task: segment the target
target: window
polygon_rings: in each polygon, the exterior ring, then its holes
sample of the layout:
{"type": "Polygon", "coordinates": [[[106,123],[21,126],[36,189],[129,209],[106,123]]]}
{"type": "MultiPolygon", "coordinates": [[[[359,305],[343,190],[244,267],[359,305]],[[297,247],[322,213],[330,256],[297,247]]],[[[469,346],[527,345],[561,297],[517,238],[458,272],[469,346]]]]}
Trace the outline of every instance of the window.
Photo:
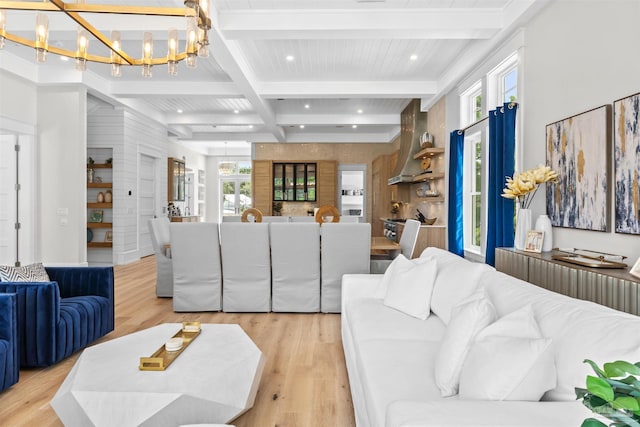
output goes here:
{"type": "Polygon", "coordinates": [[[488,121],[479,121],[487,115],[489,110],[506,102],[516,102],[518,98],[518,54],[514,53],[508,57],[460,95],[460,127],[469,127],[465,133],[464,196],[463,216],[464,220],[464,243],[465,251],[469,254],[476,254],[483,259],[486,240],[486,196],[482,189],[487,187],[488,121]]]}
{"type": "Polygon", "coordinates": [[[221,192],[221,208],[222,216],[230,216],[242,214],[247,209],[252,207],[251,188],[251,161],[241,161],[221,160],[218,164],[218,170],[220,178],[221,192]]]}

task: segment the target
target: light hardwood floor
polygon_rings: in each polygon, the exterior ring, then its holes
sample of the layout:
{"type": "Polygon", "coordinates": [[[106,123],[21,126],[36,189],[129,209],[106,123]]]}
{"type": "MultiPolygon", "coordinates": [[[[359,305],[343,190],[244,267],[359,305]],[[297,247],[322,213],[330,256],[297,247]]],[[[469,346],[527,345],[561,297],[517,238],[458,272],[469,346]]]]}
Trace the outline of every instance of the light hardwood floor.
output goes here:
{"type": "MultiPolygon", "coordinates": [[[[245,314],[223,313],[173,313],[171,299],[155,297],[155,257],[147,257],[136,263],[115,268],[115,330],[97,342],[102,342],[162,323],[194,320],[206,323],[238,323],[266,355],[267,360],[254,407],[233,422],[236,427],[281,427],[290,426],[347,427],[354,426],[353,410],[340,334],[340,316],[336,314],[287,314],[275,313],[245,314]]],[[[51,367],[42,369],[21,370],[19,383],[0,394],[0,426],[62,426],[49,402],[77,359],[79,353],[51,367]]]]}

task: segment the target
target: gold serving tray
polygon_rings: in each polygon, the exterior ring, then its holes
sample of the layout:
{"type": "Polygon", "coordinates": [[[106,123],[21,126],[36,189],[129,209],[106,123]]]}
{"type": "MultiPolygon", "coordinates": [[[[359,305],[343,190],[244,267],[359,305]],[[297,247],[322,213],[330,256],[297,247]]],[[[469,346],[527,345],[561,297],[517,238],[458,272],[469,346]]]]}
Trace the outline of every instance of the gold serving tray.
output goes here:
{"type": "Polygon", "coordinates": [[[150,371],[163,371],[167,369],[191,343],[201,332],[201,322],[182,322],[182,329],[175,334],[172,338],[176,338],[178,337],[183,339],[183,345],[179,350],[173,351],[167,351],[163,345],[149,357],[140,357],[139,370],[150,371]]]}
{"type": "Polygon", "coordinates": [[[553,254],[552,259],[593,268],[614,268],[612,269],[626,268],[627,264],[622,263],[614,261],[610,261],[605,259],[599,258],[590,257],[582,255],[565,255],[553,254]]]}

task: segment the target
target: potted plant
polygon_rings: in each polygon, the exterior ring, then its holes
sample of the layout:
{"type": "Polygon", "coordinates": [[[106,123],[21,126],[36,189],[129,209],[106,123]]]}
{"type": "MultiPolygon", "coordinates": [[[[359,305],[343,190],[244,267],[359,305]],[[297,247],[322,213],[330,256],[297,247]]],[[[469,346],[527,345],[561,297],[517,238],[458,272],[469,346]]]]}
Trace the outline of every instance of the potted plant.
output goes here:
{"type": "Polygon", "coordinates": [[[640,375],[640,361],[634,364],[624,361],[617,361],[604,364],[602,370],[592,360],[583,361],[591,366],[597,376],[587,376],[586,383],[586,388],[575,388],[577,399],[582,399],[584,405],[594,413],[612,421],[609,425],[594,418],[589,418],[583,421],[580,427],[620,427],[624,426],[635,427],[640,427],[640,381],[636,376],[640,375]]]}

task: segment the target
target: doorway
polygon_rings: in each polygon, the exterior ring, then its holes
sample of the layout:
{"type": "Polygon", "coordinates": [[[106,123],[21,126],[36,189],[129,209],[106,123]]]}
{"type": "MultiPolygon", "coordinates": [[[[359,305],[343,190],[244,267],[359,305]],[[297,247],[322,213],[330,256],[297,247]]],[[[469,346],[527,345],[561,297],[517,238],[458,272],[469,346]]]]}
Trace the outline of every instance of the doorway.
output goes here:
{"type": "Polygon", "coordinates": [[[154,253],[149,230],[148,223],[149,219],[156,217],[156,190],[157,159],[145,154],[140,154],[139,161],[139,182],[138,189],[139,213],[139,224],[138,228],[139,234],[138,243],[139,241],[139,256],[144,257],[154,253]]]}
{"type": "Polygon", "coordinates": [[[357,217],[359,222],[366,222],[366,184],[366,164],[341,164],[338,168],[338,192],[339,208],[341,215],[346,216],[357,217]]]}

